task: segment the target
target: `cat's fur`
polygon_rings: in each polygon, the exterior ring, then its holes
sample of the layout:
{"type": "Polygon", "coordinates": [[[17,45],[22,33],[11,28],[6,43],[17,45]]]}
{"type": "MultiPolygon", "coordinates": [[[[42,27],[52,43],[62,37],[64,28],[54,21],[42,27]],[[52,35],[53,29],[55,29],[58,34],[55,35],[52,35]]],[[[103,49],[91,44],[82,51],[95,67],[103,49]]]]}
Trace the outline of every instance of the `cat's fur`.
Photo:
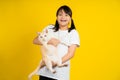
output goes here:
{"type": "Polygon", "coordinates": [[[67,66],[67,64],[62,64],[62,61],[57,52],[57,47],[53,46],[54,45],[47,44],[49,40],[53,37],[51,33],[50,32],[49,33],[47,29],[46,31],[42,32],[43,33],[38,32],[38,40],[42,43],[41,48],[42,56],[42,60],[40,61],[40,65],[28,76],[29,80],[31,80],[32,76],[36,74],[39,70],[41,66],[41,62],[43,61],[48,69],[53,73],[57,72],[51,67],[53,67],[52,62],[57,64],[57,66],[62,67],[63,66],[67,66]]]}

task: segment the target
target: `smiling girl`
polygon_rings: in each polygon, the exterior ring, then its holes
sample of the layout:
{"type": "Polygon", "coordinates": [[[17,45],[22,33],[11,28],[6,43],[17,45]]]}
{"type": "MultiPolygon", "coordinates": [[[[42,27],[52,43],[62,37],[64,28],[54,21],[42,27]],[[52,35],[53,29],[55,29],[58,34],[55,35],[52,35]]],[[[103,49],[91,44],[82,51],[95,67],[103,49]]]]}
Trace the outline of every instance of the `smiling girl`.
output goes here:
{"type": "MultiPolygon", "coordinates": [[[[54,74],[49,71],[46,67],[45,65],[44,67],[44,62],[42,63],[43,65],[41,69],[39,70],[37,74],[40,75],[39,80],[70,80],[70,59],[74,57],[75,51],[76,49],[80,44],[79,36],[77,31],[76,31],[74,23],[72,17],[72,12],[70,8],[68,6],[64,5],[62,6],[57,10],[56,17],[56,21],[55,25],[49,25],[43,30],[47,30],[46,29],[54,33],[53,34],[53,35],[58,37],[58,39],[53,38],[50,40],[49,40],[48,44],[49,44],[53,45],[57,47],[59,56],[62,58],[62,63],[64,63],[68,64],[68,66],[59,68],[60,67],[57,67],[55,63],[53,63],[54,67],[55,71],[56,69],[56,73],[54,73],[54,74]],[[66,46],[60,43],[63,42],[69,44],[69,46],[66,46]],[[70,29],[69,27],[70,24],[70,29]]],[[[34,44],[42,45],[41,42],[38,41],[38,37],[36,37],[33,41],[34,44]]]]}

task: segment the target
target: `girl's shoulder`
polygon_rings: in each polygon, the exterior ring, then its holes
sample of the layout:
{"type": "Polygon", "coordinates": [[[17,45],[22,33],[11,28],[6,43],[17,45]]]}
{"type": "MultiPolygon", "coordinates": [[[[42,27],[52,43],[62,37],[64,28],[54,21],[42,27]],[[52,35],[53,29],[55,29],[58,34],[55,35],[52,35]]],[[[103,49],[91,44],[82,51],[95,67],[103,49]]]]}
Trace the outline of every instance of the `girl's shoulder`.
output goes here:
{"type": "Polygon", "coordinates": [[[74,29],[70,31],[70,34],[78,34],[78,31],[75,29],[74,29]]]}

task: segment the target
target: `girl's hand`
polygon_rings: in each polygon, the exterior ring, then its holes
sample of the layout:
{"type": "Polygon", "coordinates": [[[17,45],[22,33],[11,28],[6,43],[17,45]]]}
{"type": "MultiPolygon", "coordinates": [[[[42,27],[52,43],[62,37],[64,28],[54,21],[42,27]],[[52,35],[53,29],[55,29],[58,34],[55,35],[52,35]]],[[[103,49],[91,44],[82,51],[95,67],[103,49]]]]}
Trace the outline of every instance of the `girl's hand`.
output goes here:
{"type": "Polygon", "coordinates": [[[49,44],[50,44],[56,47],[60,42],[58,39],[54,38],[53,38],[49,40],[48,43],[49,44]]]}

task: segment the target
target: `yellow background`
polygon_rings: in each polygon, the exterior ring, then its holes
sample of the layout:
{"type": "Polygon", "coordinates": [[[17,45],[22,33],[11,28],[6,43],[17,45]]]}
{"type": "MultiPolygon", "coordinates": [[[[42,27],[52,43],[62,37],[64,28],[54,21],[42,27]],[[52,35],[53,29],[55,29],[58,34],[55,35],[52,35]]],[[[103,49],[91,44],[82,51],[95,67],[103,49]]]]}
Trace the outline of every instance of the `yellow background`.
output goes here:
{"type": "MultiPolygon", "coordinates": [[[[120,80],[120,26],[120,1],[118,0],[64,0],[40,0],[0,0],[0,80],[27,80],[27,75],[36,68],[41,57],[40,53],[39,46],[33,44],[32,42],[34,38],[37,34],[35,32],[40,31],[47,25],[55,22],[56,18],[56,11],[60,6],[65,4],[71,7],[71,8],[73,12],[73,18],[77,29],[79,33],[81,42],[81,46],[77,49],[74,57],[71,61],[71,71],[70,76],[71,74],[71,80],[120,80]]],[[[39,76],[35,76],[34,75],[33,80],[37,80],[39,76]]]]}

